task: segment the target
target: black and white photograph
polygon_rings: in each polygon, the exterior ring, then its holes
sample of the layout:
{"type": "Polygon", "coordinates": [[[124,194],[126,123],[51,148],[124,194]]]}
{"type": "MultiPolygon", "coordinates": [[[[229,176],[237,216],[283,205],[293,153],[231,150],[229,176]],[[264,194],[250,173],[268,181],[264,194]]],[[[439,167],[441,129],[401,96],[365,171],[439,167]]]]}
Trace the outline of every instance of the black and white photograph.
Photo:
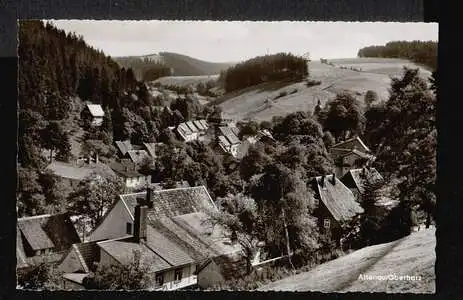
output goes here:
{"type": "Polygon", "coordinates": [[[40,291],[46,290],[239,291],[265,291],[360,292],[434,294],[436,290],[436,153],[437,143],[436,114],[438,23],[266,21],[193,21],[51,20],[18,20],[18,95],[16,269],[16,289],[40,291]]]}

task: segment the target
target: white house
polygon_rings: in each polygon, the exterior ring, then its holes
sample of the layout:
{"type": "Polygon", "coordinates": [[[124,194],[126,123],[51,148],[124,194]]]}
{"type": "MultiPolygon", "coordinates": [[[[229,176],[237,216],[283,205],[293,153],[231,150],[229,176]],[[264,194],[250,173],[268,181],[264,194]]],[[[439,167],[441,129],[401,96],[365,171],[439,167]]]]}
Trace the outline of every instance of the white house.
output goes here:
{"type": "Polygon", "coordinates": [[[97,104],[87,104],[85,108],[85,109],[84,113],[89,115],[91,117],[92,123],[91,121],[92,126],[101,126],[103,121],[104,117],[105,114],[101,105],[97,104]]]}

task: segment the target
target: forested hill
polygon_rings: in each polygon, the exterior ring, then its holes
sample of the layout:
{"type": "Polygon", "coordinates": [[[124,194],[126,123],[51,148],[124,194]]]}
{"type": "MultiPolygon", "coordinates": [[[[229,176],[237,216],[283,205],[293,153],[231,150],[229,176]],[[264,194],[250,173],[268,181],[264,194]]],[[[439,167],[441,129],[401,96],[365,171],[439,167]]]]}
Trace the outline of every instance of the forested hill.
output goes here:
{"type": "Polygon", "coordinates": [[[137,83],[133,74],[132,70],[120,68],[117,63],[100,51],[96,50],[85,43],[82,37],[77,36],[73,33],[66,34],[63,30],[59,30],[50,23],[45,24],[40,21],[21,21],[19,28],[19,108],[34,110],[49,119],[63,119],[68,101],[67,96],[78,96],[83,100],[87,100],[101,104],[106,107],[111,105],[117,93],[126,88],[134,87],[137,83]]]}
{"type": "MultiPolygon", "coordinates": [[[[79,131],[80,114],[84,105],[85,101],[101,104],[106,111],[119,115],[123,107],[129,104],[125,99],[136,91],[137,95],[144,93],[143,86],[135,78],[132,70],[121,68],[109,57],[86,44],[83,38],[56,28],[50,23],[46,24],[40,21],[21,21],[19,25],[19,106],[18,161],[22,167],[40,168],[44,164],[40,153],[45,149],[56,151],[57,157],[61,160],[66,161],[70,159],[70,143],[72,131],[79,131]]],[[[113,128],[112,124],[108,124],[107,128],[113,128]]],[[[112,131],[108,137],[113,138],[112,131]]],[[[119,130],[116,126],[115,131],[119,130]]]]}
{"type": "Polygon", "coordinates": [[[173,75],[174,76],[192,76],[213,75],[218,74],[232,65],[231,63],[219,63],[204,61],[180,54],[168,52],[161,52],[157,54],[142,56],[116,57],[115,60],[123,67],[132,68],[139,79],[150,80],[158,79],[152,75],[164,74],[163,76],[173,75]],[[165,74],[165,69],[173,71],[169,74],[165,74]]]}
{"type": "Polygon", "coordinates": [[[370,57],[393,58],[407,59],[415,63],[429,67],[433,71],[437,69],[437,51],[438,43],[434,41],[393,41],[383,45],[370,46],[362,48],[358,52],[358,57],[370,57]]]}

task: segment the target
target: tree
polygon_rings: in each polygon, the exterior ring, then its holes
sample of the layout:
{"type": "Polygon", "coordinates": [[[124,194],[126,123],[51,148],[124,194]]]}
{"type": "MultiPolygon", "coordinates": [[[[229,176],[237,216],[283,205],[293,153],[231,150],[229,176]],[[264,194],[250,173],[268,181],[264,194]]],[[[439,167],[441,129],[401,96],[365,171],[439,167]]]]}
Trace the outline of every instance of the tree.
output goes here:
{"type": "Polygon", "coordinates": [[[18,285],[25,289],[38,290],[42,289],[47,290],[58,290],[62,289],[61,280],[62,282],[62,273],[58,271],[55,267],[50,266],[47,262],[44,262],[35,267],[31,270],[23,271],[19,271],[17,281],[18,285]]]}
{"type": "Polygon", "coordinates": [[[258,212],[265,226],[262,230],[260,240],[265,241],[269,251],[273,255],[278,255],[292,251],[299,253],[310,252],[318,246],[318,231],[315,220],[310,214],[314,206],[314,199],[300,173],[292,170],[286,167],[281,164],[277,163],[268,166],[264,171],[264,175],[259,178],[250,188],[250,196],[256,201],[258,212]]]}
{"type": "Polygon", "coordinates": [[[374,244],[378,241],[378,235],[382,224],[383,218],[380,214],[380,211],[377,206],[376,203],[380,198],[382,194],[381,189],[383,185],[383,182],[371,182],[368,180],[364,180],[364,191],[361,195],[361,205],[365,212],[361,215],[360,224],[360,233],[363,243],[367,246],[374,244]]]}
{"type": "Polygon", "coordinates": [[[259,129],[259,124],[255,121],[250,121],[243,124],[238,124],[240,130],[239,133],[239,137],[242,138],[245,136],[252,136],[256,135],[259,129]]]}
{"type": "Polygon", "coordinates": [[[260,223],[258,217],[257,208],[256,204],[252,198],[242,195],[227,195],[226,197],[218,198],[217,204],[221,211],[211,213],[212,221],[213,225],[217,224],[223,227],[231,234],[230,237],[233,242],[237,242],[241,247],[241,252],[247,263],[247,272],[250,273],[253,259],[259,240],[260,223]]]}
{"type": "Polygon", "coordinates": [[[149,266],[149,262],[142,261],[140,251],[133,251],[133,260],[127,264],[116,263],[108,265],[102,265],[98,267],[95,273],[84,278],[83,284],[86,289],[96,289],[119,290],[142,290],[153,286],[154,284],[152,273],[149,266]]]}
{"type": "Polygon", "coordinates": [[[35,169],[20,167],[19,166],[17,175],[18,179],[17,200],[17,204],[18,212],[19,216],[29,216],[39,214],[45,213],[45,198],[43,194],[42,187],[39,182],[39,177],[38,173],[35,169]]]}
{"type": "Polygon", "coordinates": [[[100,222],[105,212],[117,199],[118,195],[123,192],[123,184],[117,177],[109,176],[104,177],[96,175],[95,176],[91,175],[80,183],[75,191],[69,195],[70,205],[70,209],[74,214],[82,216],[80,221],[88,220],[92,228],[99,222],[100,222]]]}
{"type": "Polygon", "coordinates": [[[422,209],[426,208],[426,213],[430,216],[435,196],[436,161],[437,134],[435,122],[436,116],[436,98],[431,92],[427,82],[419,76],[419,70],[404,68],[403,77],[392,78],[390,96],[384,107],[383,116],[378,125],[369,134],[371,138],[378,141],[376,152],[377,159],[375,163],[383,172],[386,177],[394,177],[401,181],[398,185],[400,192],[399,198],[408,198],[412,208],[418,205],[422,209]]]}
{"type": "Polygon", "coordinates": [[[63,158],[69,157],[70,153],[70,147],[68,134],[65,131],[61,122],[55,121],[51,121],[46,127],[42,133],[42,137],[43,147],[44,147],[50,150],[50,163],[53,159],[53,151],[57,150],[63,158]]]}
{"type": "Polygon", "coordinates": [[[69,186],[65,184],[61,178],[54,175],[52,171],[46,170],[39,175],[38,181],[41,186],[43,194],[46,200],[46,203],[54,208],[59,212],[64,211],[67,198],[71,190],[69,186]]]}
{"type": "Polygon", "coordinates": [[[378,96],[376,92],[371,90],[368,90],[365,95],[364,97],[364,101],[367,106],[368,107],[369,107],[374,103],[378,101],[378,96]]]}
{"type": "Polygon", "coordinates": [[[330,131],[337,140],[348,138],[349,135],[362,135],[365,121],[361,107],[357,99],[347,92],[337,94],[335,99],[329,102],[327,108],[326,117],[322,120],[324,127],[324,129],[330,131]]]}

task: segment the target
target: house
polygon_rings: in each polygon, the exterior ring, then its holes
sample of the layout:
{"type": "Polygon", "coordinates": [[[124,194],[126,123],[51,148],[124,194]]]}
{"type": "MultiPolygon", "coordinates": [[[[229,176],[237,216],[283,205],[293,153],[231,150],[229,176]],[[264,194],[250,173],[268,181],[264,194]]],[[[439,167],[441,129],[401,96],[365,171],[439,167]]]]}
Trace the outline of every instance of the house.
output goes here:
{"type": "Polygon", "coordinates": [[[239,148],[241,142],[239,138],[238,139],[239,129],[233,126],[220,126],[218,127],[217,138],[218,144],[220,148],[221,149],[226,153],[228,153],[235,157],[237,157],[239,148]]]}
{"type": "Polygon", "coordinates": [[[344,176],[348,170],[357,168],[361,168],[372,163],[376,158],[372,155],[370,150],[363,142],[359,137],[354,137],[347,140],[336,144],[332,146],[329,150],[330,154],[333,159],[335,163],[336,169],[336,175],[340,177],[344,176]]]}
{"type": "Polygon", "coordinates": [[[231,255],[240,250],[238,246],[232,244],[226,232],[219,225],[213,226],[210,222],[208,212],[217,210],[204,185],[199,187],[181,188],[156,191],[150,188],[144,192],[120,195],[120,198],[107,213],[101,222],[90,235],[90,240],[95,241],[100,249],[100,265],[119,263],[124,264],[133,261],[136,252],[140,260],[147,263],[156,280],[156,285],[153,289],[170,290],[195,286],[197,282],[196,267],[210,258],[222,255],[231,255]]]}
{"type": "Polygon", "coordinates": [[[313,178],[310,182],[311,187],[315,194],[315,207],[314,214],[318,220],[318,224],[322,231],[333,240],[339,242],[343,232],[343,225],[348,224],[356,220],[363,211],[363,209],[357,201],[355,196],[351,190],[340,181],[335,174],[330,175],[326,175],[313,178]]]}
{"type": "Polygon", "coordinates": [[[115,144],[118,151],[118,155],[121,160],[125,158],[130,159],[133,163],[137,164],[141,164],[145,158],[154,159],[156,156],[155,147],[156,149],[156,143],[143,143],[143,145],[136,145],[132,144],[130,140],[126,140],[122,141],[115,141],[115,144]]]}
{"type": "Polygon", "coordinates": [[[375,168],[369,167],[363,167],[365,168],[353,169],[349,170],[341,179],[341,180],[348,188],[352,190],[357,199],[361,199],[360,195],[364,194],[365,184],[369,183],[372,184],[378,183],[384,181],[384,179],[381,175],[375,168]]]}
{"type": "Polygon", "coordinates": [[[145,150],[151,158],[155,159],[156,157],[156,143],[143,143],[143,146],[145,150]]]}
{"type": "Polygon", "coordinates": [[[85,242],[73,244],[64,256],[57,268],[59,272],[63,272],[62,281],[62,285],[65,290],[80,290],[85,289],[83,283],[84,278],[87,277],[90,272],[96,272],[97,263],[100,261],[100,250],[96,242],[92,241],[93,242],[85,242]]]}
{"type": "Polygon", "coordinates": [[[68,214],[64,213],[63,214],[43,215],[20,218],[17,221],[16,246],[16,266],[17,270],[29,270],[42,263],[56,264],[62,259],[64,255],[75,243],[79,243],[80,239],[73,224],[70,219],[68,214]]]}
{"type": "Polygon", "coordinates": [[[105,177],[117,176],[110,167],[105,164],[99,162],[97,163],[86,164],[79,166],[69,163],[55,161],[48,165],[46,169],[52,171],[56,176],[60,177],[66,181],[71,187],[75,188],[82,181],[87,178],[94,177],[96,178],[100,176],[105,177]]]}
{"type": "Polygon", "coordinates": [[[105,114],[101,105],[97,104],[87,104],[84,109],[80,117],[91,120],[91,125],[94,126],[101,126],[103,122],[104,116],[105,114]]]}
{"type": "Polygon", "coordinates": [[[110,164],[111,169],[124,181],[125,187],[129,190],[139,188],[151,183],[151,174],[145,174],[137,170],[137,165],[130,160],[124,159],[119,162],[114,162],[110,164]]]}
{"type": "Polygon", "coordinates": [[[200,139],[200,137],[201,137],[205,134],[209,127],[206,121],[204,120],[196,120],[194,121],[189,121],[181,123],[177,126],[175,130],[178,135],[183,141],[187,142],[200,139]]]}

